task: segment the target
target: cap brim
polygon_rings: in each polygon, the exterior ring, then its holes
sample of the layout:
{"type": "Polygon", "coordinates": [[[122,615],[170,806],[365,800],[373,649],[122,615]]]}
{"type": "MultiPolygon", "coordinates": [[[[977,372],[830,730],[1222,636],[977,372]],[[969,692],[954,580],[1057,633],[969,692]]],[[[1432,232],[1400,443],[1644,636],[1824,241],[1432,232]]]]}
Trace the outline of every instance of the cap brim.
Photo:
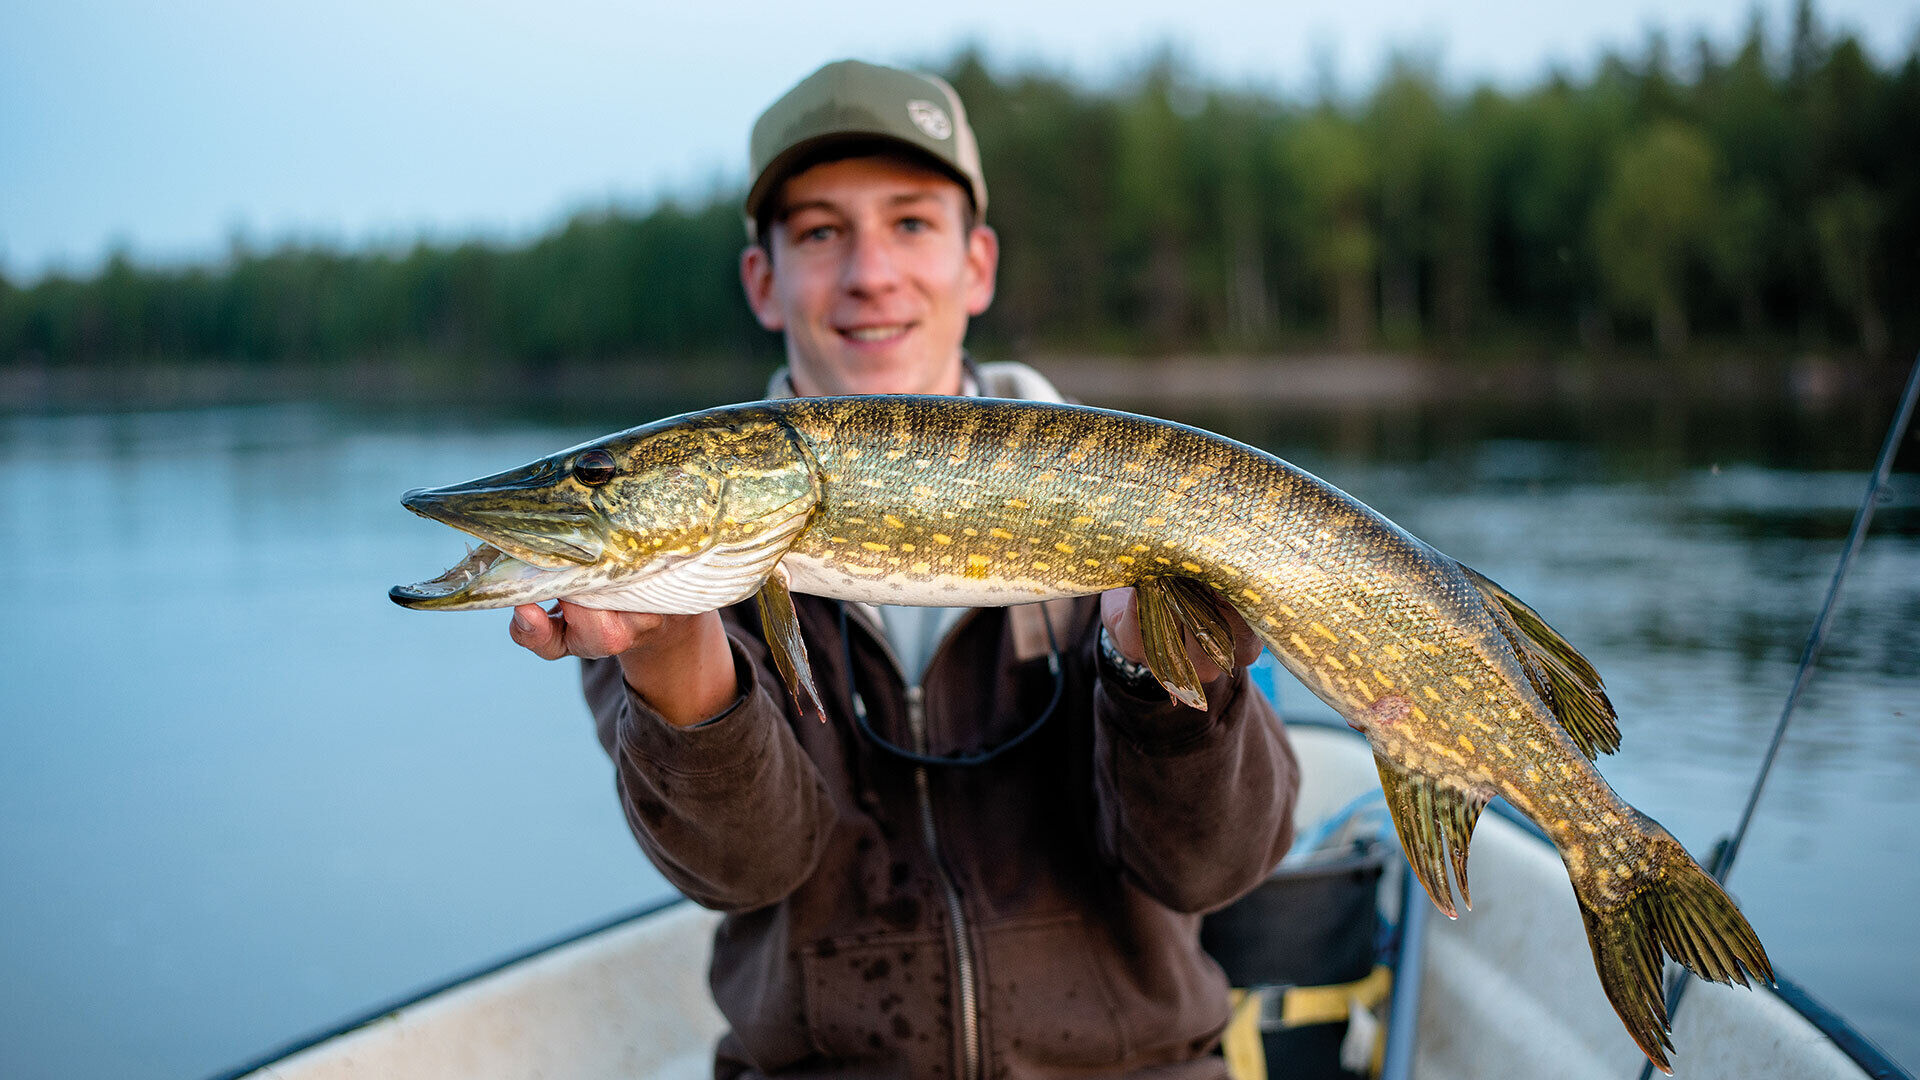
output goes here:
{"type": "Polygon", "coordinates": [[[776,193],[780,185],[811,159],[819,158],[837,147],[871,145],[899,151],[949,177],[967,194],[969,202],[977,204],[978,199],[969,180],[950,164],[921,145],[886,132],[877,131],[869,132],[851,131],[832,133],[801,141],[783,151],[771,160],[747,193],[743,206],[750,231],[755,228],[766,201],[776,193]]]}

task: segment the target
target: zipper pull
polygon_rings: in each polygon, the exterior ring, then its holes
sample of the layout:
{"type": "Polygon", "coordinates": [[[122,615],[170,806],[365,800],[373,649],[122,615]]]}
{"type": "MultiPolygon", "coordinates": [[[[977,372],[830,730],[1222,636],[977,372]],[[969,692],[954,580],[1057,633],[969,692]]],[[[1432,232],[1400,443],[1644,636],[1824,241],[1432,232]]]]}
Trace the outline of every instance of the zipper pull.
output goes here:
{"type": "Polygon", "coordinates": [[[923,754],[928,753],[927,746],[926,718],[923,688],[917,684],[906,688],[905,693],[909,731],[915,746],[915,752],[923,754]]]}

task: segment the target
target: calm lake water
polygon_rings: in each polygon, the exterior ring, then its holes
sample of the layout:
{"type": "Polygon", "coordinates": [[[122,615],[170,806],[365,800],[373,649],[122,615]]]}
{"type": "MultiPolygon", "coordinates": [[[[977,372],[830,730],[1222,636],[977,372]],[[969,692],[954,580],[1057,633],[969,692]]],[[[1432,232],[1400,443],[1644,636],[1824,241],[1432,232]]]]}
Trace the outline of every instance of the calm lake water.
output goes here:
{"type": "MultiPolygon", "coordinates": [[[[686,405],[665,401],[638,409],[539,417],[384,411],[311,404],[108,414],[0,415],[0,541],[11,586],[0,671],[0,1074],[13,1079],[197,1078],[450,974],[660,897],[668,891],[628,837],[569,665],[539,663],[507,642],[505,613],[425,615],[392,607],[386,587],[436,574],[462,551],[456,534],[400,510],[401,490],[476,476],[686,405]]],[[[1603,414],[1434,411],[1185,416],[1268,447],[1346,489],[1531,602],[1598,665],[1621,712],[1625,749],[1601,765],[1618,790],[1699,852],[1734,824],[1863,487],[1886,408],[1729,412],[1647,407],[1603,414]]],[[[1731,884],[1779,966],[1910,1066],[1920,1063],[1920,829],[1920,475],[1905,471],[1856,565],[1823,664],[1801,709],[1731,884]]],[[[1319,712],[1296,685],[1281,690],[1283,708],[1319,712]]]]}

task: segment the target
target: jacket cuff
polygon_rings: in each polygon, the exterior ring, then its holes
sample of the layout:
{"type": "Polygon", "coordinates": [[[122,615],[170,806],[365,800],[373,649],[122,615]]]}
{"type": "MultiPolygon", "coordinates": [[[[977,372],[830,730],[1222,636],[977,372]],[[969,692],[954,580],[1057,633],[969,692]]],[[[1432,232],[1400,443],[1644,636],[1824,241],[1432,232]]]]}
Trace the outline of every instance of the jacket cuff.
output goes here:
{"type": "Polygon", "coordinates": [[[1208,707],[1204,712],[1176,703],[1157,682],[1142,687],[1100,671],[1096,691],[1096,715],[1143,752],[1164,756],[1184,752],[1206,741],[1222,724],[1225,715],[1243,691],[1248,675],[1244,668],[1231,676],[1222,676],[1204,686],[1208,707]]]}
{"type": "Polygon", "coordinates": [[[766,741],[769,724],[782,716],[777,704],[758,689],[753,666],[739,642],[729,633],[728,638],[736,675],[737,694],[732,703],[712,717],[687,726],[676,726],[669,723],[623,680],[621,684],[626,704],[618,725],[619,746],[623,754],[646,761],[659,768],[683,775],[722,772],[750,761],[766,741]]]}

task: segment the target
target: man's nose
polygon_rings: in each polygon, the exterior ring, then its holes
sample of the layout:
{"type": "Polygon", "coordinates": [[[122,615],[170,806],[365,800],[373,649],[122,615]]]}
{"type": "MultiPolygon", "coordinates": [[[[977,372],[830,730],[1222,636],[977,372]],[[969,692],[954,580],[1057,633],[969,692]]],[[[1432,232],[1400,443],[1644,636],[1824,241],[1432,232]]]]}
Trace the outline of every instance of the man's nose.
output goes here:
{"type": "Polygon", "coordinates": [[[843,269],[843,284],[847,291],[859,295],[869,295],[885,291],[898,281],[898,267],[895,256],[884,235],[871,230],[857,230],[852,237],[843,269]]]}

